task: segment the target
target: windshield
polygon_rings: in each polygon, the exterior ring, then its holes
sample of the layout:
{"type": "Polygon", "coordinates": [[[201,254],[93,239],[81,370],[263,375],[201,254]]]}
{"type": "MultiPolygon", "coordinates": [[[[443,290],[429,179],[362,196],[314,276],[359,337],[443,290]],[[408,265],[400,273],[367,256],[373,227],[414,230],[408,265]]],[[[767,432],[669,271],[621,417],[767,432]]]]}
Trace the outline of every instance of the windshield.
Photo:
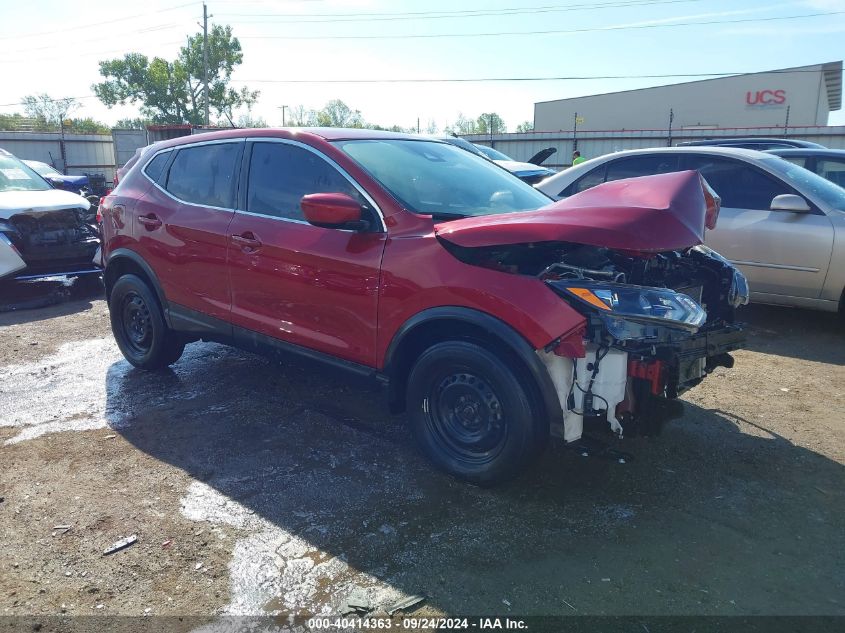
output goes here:
{"type": "Polygon", "coordinates": [[[475,146],[487,157],[492,160],[503,160],[512,161],[513,159],[499,151],[487,146],[481,145],[476,144],[475,146]]]}
{"type": "Polygon", "coordinates": [[[803,194],[808,194],[822,201],[827,205],[837,210],[845,212],[845,190],[813,172],[781,158],[765,158],[765,165],[780,175],[785,180],[803,194]]]}
{"type": "Polygon", "coordinates": [[[49,165],[45,163],[37,161],[22,161],[28,166],[42,176],[46,177],[53,176],[61,176],[62,174],[55,169],[49,165]]]}
{"type": "Polygon", "coordinates": [[[411,140],[392,140],[359,140],[341,141],[334,143],[369,173],[402,204],[410,211],[446,218],[491,215],[539,208],[549,204],[550,198],[489,161],[447,143],[411,140]]]}
{"type": "Polygon", "coordinates": [[[0,192],[25,191],[41,191],[48,190],[52,188],[48,183],[29,167],[12,155],[0,153],[0,192]]]}

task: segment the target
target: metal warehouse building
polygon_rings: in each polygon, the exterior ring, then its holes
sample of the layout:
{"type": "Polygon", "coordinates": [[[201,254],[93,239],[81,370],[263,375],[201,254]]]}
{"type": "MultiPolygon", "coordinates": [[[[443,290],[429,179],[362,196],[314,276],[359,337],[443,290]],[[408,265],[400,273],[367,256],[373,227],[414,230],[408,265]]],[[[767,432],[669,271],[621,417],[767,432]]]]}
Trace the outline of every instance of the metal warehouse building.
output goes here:
{"type": "Polygon", "coordinates": [[[721,128],[819,126],[827,126],[829,112],[841,109],[842,92],[842,61],[712,79],[643,89],[535,103],[534,112],[534,132],[570,131],[575,127],[590,130],[647,130],[664,129],[688,130],[721,128]]]}

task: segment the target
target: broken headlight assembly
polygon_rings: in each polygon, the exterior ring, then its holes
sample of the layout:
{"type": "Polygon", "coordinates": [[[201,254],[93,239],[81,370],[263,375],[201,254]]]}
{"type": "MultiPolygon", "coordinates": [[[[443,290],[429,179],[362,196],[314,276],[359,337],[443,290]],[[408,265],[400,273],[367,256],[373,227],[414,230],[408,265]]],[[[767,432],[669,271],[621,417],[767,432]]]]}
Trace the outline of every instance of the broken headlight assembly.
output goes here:
{"type": "Polygon", "coordinates": [[[668,289],[607,283],[577,283],[556,281],[550,284],[575,305],[600,318],[609,334],[618,340],[654,340],[666,338],[662,328],[674,328],[689,333],[695,333],[705,323],[707,316],[705,311],[691,296],[668,289]]]}

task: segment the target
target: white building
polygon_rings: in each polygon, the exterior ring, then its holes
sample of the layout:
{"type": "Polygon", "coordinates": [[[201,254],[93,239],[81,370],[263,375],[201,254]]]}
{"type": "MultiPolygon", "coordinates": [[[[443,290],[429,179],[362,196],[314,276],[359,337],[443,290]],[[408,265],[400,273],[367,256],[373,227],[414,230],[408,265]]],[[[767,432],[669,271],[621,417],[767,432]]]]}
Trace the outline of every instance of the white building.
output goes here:
{"type": "Polygon", "coordinates": [[[842,85],[842,60],[823,64],[697,81],[643,89],[535,103],[534,118],[534,132],[572,131],[576,121],[578,130],[641,130],[737,128],[799,126],[827,126],[829,112],[841,109],[842,85]]]}

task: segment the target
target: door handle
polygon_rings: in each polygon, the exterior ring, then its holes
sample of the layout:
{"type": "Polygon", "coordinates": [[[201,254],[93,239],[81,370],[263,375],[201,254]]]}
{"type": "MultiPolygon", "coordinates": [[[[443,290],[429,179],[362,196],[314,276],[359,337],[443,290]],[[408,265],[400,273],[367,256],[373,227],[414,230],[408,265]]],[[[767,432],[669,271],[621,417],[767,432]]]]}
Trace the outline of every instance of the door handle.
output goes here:
{"type": "Polygon", "coordinates": [[[152,230],[158,228],[162,226],[162,222],[155,214],[151,214],[148,216],[138,216],[137,221],[148,229],[152,230]]]}
{"type": "Polygon", "coordinates": [[[230,236],[233,243],[237,244],[243,250],[246,252],[254,251],[258,249],[262,246],[262,242],[251,232],[245,232],[245,233],[233,235],[230,236]]]}

